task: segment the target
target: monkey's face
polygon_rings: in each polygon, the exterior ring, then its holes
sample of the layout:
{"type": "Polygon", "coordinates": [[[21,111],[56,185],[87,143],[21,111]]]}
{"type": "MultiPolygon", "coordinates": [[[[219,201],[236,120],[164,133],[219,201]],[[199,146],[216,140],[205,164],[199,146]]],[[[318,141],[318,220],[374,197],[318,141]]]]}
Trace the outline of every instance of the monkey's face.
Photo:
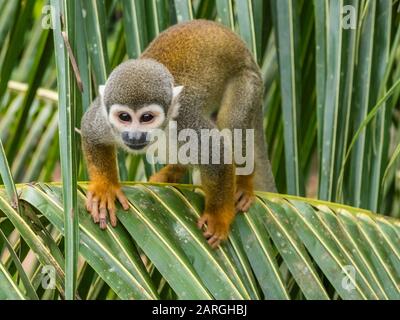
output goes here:
{"type": "Polygon", "coordinates": [[[160,130],[164,131],[167,126],[169,121],[175,119],[178,114],[179,104],[177,99],[183,87],[177,87],[172,89],[174,98],[172,100],[172,104],[167,109],[161,105],[153,103],[146,104],[141,106],[131,106],[119,104],[113,104],[109,107],[104,107],[104,109],[115,138],[118,145],[129,152],[138,153],[144,153],[151,144],[155,140],[153,136],[157,134],[156,130],[160,130]]]}
{"type": "Polygon", "coordinates": [[[166,67],[153,60],[139,59],[137,60],[129,60],[121,64],[112,72],[105,85],[99,88],[101,103],[109,124],[112,129],[114,138],[119,146],[130,152],[144,153],[153,140],[152,133],[157,129],[164,130],[167,126],[168,122],[176,116],[179,108],[178,97],[184,87],[174,87],[174,79],[166,67]]]}
{"type": "Polygon", "coordinates": [[[124,148],[128,148],[128,151],[137,152],[144,152],[149,145],[152,139],[152,133],[155,129],[164,128],[166,120],[166,115],[163,108],[156,104],[151,104],[135,110],[127,106],[115,104],[111,106],[109,114],[109,121],[113,129],[120,139],[124,148]]]}

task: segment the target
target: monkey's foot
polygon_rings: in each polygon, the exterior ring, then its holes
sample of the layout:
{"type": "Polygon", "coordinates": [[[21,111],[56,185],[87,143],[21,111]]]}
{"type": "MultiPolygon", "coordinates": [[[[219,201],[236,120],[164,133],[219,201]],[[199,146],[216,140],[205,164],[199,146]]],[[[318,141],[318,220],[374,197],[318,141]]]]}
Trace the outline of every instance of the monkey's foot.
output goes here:
{"type": "Polygon", "coordinates": [[[253,185],[253,181],[254,175],[241,176],[237,176],[236,185],[235,202],[236,212],[244,212],[244,213],[248,211],[255,200],[253,185]]]}
{"type": "Polygon", "coordinates": [[[166,183],[170,182],[169,179],[168,175],[167,175],[161,171],[156,173],[150,177],[149,182],[154,183],[166,183]]]}
{"type": "Polygon", "coordinates": [[[88,194],[87,192],[86,208],[90,213],[92,217],[94,222],[99,225],[102,230],[106,229],[107,225],[107,213],[108,213],[111,225],[114,227],[117,225],[116,208],[115,204],[116,198],[120,202],[124,210],[129,210],[129,202],[119,186],[113,186],[101,184],[90,184],[88,194]]]}
{"type": "Polygon", "coordinates": [[[178,164],[174,165],[169,164],[165,167],[150,177],[149,182],[156,183],[177,183],[182,179],[186,172],[186,167],[178,164]]]}
{"type": "Polygon", "coordinates": [[[230,218],[228,219],[218,214],[214,214],[204,213],[199,220],[197,225],[199,229],[203,229],[207,223],[207,229],[203,233],[204,237],[208,240],[208,242],[213,249],[216,249],[221,243],[221,241],[226,240],[228,236],[230,224],[232,219],[230,218]]]}
{"type": "Polygon", "coordinates": [[[255,200],[254,192],[246,190],[238,189],[236,192],[235,197],[235,201],[236,211],[238,212],[242,212],[246,213],[248,211],[255,200]]]}

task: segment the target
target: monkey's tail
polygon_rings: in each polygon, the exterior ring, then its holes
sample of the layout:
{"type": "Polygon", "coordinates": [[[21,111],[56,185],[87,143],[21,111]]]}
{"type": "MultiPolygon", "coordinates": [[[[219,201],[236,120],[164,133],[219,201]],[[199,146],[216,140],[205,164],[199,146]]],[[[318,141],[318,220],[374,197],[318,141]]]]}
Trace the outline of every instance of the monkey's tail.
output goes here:
{"type": "Polygon", "coordinates": [[[268,151],[263,125],[263,117],[258,116],[254,118],[255,124],[255,147],[255,169],[254,184],[255,190],[260,191],[264,191],[276,193],[277,190],[274,177],[272,172],[272,168],[270,162],[268,158],[268,151]]]}

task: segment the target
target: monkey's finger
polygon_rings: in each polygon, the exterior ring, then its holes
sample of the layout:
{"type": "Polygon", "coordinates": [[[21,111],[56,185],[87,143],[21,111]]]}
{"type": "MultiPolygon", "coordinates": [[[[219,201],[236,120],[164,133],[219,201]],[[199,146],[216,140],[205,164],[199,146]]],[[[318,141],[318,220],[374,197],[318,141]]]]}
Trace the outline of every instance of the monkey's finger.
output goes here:
{"type": "Polygon", "coordinates": [[[107,217],[106,200],[104,199],[102,199],[100,206],[100,216],[99,214],[100,222],[100,227],[102,230],[106,229],[107,225],[107,217]]]}
{"type": "Polygon", "coordinates": [[[119,189],[116,193],[116,196],[118,200],[122,206],[124,210],[129,210],[129,202],[124,193],[120,190],[119,189]]]}
{"type": "Polygon", "coordinates": [[[113,209],[109,211],[110,222],[113,228],[114,226],[114,229],[117,225],[117,219],[115,209],[113,209]]]}
{"type": "Polygon", "coordinates": [[[107,209],[104,207],[100,207],[99,224],[101,229],[104,230],[106,229],[107,225],[107,209]]]}
{"type": "Polygon", "coordinates": [[[91,212],[92,208],[92,204],[93,194],[90,190],[87,194],[86,205],[86,207],[87,211],[91,212]]]}
{"type": "Polygon", "coordinates": [[[99,215],[98,200],[97,198],[93,198],[91,204],[91,210],[90,210],[93,220],[96,224],[99,223],[99,215]]]}
{"type": "Polygon", "coordinates": [[[109,199],[108,202],[108,210],[109,214],[110,222],[113,227],[116,227],[117,224],[116,209],[113,199],[109,199]]]}

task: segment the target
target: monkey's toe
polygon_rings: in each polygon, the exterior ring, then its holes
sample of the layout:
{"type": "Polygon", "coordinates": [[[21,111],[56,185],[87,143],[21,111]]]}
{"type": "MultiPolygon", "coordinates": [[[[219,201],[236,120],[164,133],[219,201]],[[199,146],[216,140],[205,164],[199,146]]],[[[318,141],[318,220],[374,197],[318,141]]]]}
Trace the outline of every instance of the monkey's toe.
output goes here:
{"type": "Polygon", "coordinates": [[[86,203],[86,208],[88,212],[91,212],[92,211],[92,207],[93,193],[90,191],[88,191],[87,196],[86,202],[85,205],[86,203]]]}
{"type": "Polygon", "coordinates": [[[93,220],[95,224],[99,223],[99,205],[98,207],[99,202],[97,198],[92,198],[88,206],[90,208],[89,211],[91,215],[93,220]]]}
{"type": "Polygon", "coordinates": [[[235,199],[236,205],[235,205],[237,213],[238,212],[247,212],[250,208],[253,203],[254,203],[255,199],[254,193],[240,190],[236,192],[235,199]]]}
{"type": "Polygon", "coordinates": [[[201,218],[198,221],[197,226],[200,230],[201,229],[204,227],[205,227],[206,224],[208,219],[208,215],[204,214],[203,214],[201,218]]]}
{"type": "Polygon", "coordinates": [[[212,236],[212,237],[208,239],[208,243],[213,249],[217,249],[221,244],[222,241],[224,240],[223,237],[216,235],[212,236]]]}
{"type": "Polygon", "coordinates": [[[158,172],[151,176],[149,180],[150,183],[168,183],[169,181],[168,176],[162,173],[158,172]]]}
{"type": "Polygon", "coordinates": [[[210,246],[214,249],[218,248],[220,246],[221,242],[227,239],[229,231],[229,224],[226,224],[219,216],[210,214],[204,213],[202,217],[199,219],[198,224],[199,229],[203,229],[207,224],[207,229],[203,233],[203,234],[207,241],[210,246]]]}

